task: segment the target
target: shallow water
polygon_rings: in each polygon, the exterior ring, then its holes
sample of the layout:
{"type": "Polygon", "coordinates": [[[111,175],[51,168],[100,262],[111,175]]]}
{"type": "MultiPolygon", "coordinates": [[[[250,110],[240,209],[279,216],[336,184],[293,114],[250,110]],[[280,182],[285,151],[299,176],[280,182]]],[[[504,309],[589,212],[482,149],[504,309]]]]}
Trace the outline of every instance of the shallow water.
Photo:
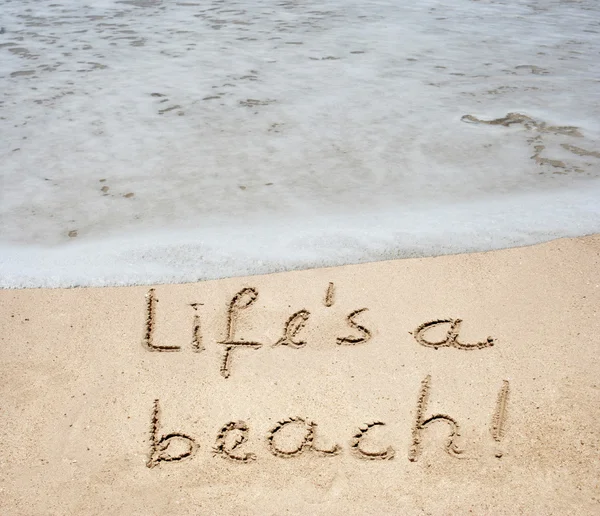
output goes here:
{"type": "Polygon", "coordinates": [[[384,259],[493,249],[600,231],[600,6],[594,1],[477,1],[365,2],[326,0],[317,2],[259,1],[170,2],[157,0],[97,1],[87,7],[74,0],[1,0],[0,87],[0,286],[63,286],[174,282],[384,259]],[[526,116],[506,119],[508,112],[526,116]]]}

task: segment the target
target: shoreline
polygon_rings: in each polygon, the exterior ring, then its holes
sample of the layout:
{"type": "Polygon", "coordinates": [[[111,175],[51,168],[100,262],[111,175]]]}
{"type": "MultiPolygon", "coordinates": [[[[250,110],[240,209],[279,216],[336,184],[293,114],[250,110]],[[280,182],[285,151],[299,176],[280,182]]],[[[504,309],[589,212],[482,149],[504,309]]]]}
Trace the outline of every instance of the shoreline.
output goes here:
{"type": "Polygon", "coordinates": [[[452,255],[526,246],[561,238],[568,238],[597,233],[598,204],[593,189],[585,191],[579,189],[566,192],[553,192],[540,207],[538,195],[512,197],[509,206],[506,199],[493,203],[488,200],[418,212],[399,213],[393,210],[330,216],[315,215],[309,220],[298,218],[259,223],[253,220],[220,228],[189,230],[160,230],[88,240],[82,234],[67,244],[50,248],[31,245],[0,244],[0,288],[96,286],[175,284],[226,278],[402,259],[452,255]],[[528,220],[528,225],[516,227],[511,220],[528,220]]]}
{"type": "Polygon", "coordinates": [[[392,262],[431,259],[456,256],[485,254],[520,249],[524,249],[551,244],[562,241],[600,237],[600,233],[593,232],[585,235],[558,237],[551,237],[547,240],[519,245],[481,250],[462,251],[428,255],[410,255],[397,258],[375,258],[371,260],[321,266],[310,266],[262,272],[258,272],[254,274],[236,274],[227,276],[176,282],[154,283],[147,282],[97,285],[90,284],[62,286],[37,286],[25,287],[0,285],[0,291],[41,290],[57,290],[86,289],[91,288],[96,289],[144,287],[148,288],[164,286],[177,286],[240,278],[250,278],[284,274],[295,272],[306,272],[316,270],[324,270],[392,262]]]}

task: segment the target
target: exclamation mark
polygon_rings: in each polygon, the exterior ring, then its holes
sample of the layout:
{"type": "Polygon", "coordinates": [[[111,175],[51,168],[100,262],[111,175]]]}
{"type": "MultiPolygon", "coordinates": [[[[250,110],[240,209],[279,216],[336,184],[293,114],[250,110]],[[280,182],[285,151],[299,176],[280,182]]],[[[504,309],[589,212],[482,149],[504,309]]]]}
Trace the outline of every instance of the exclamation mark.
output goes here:
{"type": "MultiPolygon", "coordinates": [[[[509,391],[510,390],[508,381],[504,380],[501,388],[499,392],[495,409],[492,419],[491,432],[493,438],[496,442],[500,443],[504,436],[504,429],[507,416],[507,410],[509,391]]],[[[503,455],[502,451],[498,450],[495,454],[496,458],[501,458],[503,455]]]]}

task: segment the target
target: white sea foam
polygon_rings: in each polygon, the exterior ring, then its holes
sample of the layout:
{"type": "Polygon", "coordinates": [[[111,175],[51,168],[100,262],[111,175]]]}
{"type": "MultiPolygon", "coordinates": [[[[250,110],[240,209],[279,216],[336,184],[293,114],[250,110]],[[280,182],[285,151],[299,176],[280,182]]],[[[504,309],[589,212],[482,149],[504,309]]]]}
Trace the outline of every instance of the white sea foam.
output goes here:
{"type": "Polygon", "coordinates": [[[505,0],[399,1],[230,1],[102,0],[85,5],[79,0],[0,0],[0,180],[0,283],[1,287],[142,284],[183,281],[393,258],[501,248],[600,231],[600,7],[596,1],[505,0]],[[530,117],[518,124],[464,123],[500,119],[512,111],[530,117]]]}

